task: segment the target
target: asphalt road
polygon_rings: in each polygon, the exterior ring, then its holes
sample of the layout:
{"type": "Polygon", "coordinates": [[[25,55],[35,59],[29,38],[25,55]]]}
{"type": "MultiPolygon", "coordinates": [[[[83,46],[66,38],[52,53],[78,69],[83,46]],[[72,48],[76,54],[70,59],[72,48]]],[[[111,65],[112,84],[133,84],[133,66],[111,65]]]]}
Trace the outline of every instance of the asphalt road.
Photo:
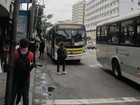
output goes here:
{"type": "Polygon", "coordinates": [[[111,71],[104,69],[96,60],[96,55],[95,50],[88,50],[87,53],[86,58],[80,61],[82,62],[78,63],[77,63],[73,61],[71,62],[67,62],[66,69],[68,73],[67,74],[59,75],[56,74],[56,64],[52,62],[49,56],[45,56],[45,60],[38,60],[39,63],[43,65],[43,67],[38,67],[38,69],[36,72],[36,79],[34,85],[34,105],[86,105],[136,105],[140,105],[140,86],[137,84],[125,78],[124,77],[122,81],[115,79],[111,71]]]}

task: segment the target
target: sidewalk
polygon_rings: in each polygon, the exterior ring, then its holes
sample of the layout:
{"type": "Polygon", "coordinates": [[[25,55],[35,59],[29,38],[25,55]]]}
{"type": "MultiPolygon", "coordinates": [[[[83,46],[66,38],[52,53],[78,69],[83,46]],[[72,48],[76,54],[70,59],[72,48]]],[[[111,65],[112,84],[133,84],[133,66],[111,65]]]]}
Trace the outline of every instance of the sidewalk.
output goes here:
{"type": "MultiPolygon", "coordinates": [[[[0,72],[0,105],[4,105],[5,97],[6,83],[7,73],[2,72],[1,74],[0,72]]],[[[33,90],[33,89],[34,76],[36,69],[37,68],[34,68],[31,73],[31,79],[30,83],[29,96],[29,105],[32,105],[32,98],[33,94],[32,96],[33,90]]]]}
{"type": "Polygon", "coordinates": [[[0,72],[0,105],[4,105],[5,98],[5,94],[6,84],[7,73],[2,72],[1,74],[0,72]]]}

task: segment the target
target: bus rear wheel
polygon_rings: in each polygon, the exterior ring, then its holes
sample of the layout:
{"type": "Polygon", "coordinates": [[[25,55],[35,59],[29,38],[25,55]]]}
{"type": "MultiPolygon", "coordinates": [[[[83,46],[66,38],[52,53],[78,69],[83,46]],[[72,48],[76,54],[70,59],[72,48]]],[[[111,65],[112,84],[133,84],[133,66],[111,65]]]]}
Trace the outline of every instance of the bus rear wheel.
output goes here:
{"type": "Polygon", "coordinates": [[[113,68],[113,73],[115,77],[115,78],[120,80],[122,76],[121,75],[120,65],[119,64],[117,60],[115,60],[114,62],[113,60],[112,70],[113,68]]]}

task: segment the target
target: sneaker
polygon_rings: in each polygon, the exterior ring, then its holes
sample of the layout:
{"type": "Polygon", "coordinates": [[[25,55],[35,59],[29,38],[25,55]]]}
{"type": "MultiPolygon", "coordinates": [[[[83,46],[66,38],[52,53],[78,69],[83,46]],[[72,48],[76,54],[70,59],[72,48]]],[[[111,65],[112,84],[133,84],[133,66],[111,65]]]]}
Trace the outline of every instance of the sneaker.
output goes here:
{"type": "Polygon", "coordinates": [[[15,105],[21,105],[20,101],[18,104],[15,105]]]}
{"type": "Polygon", "coordinates": [[[60,75],[61,73],[62,72],[57,72],[57,75],[60,75]]]}
{"type": "Polygon", "coordinates": [[[64,71],[63,70],[62,74],[66,74],[68,72],[64,71]]]}

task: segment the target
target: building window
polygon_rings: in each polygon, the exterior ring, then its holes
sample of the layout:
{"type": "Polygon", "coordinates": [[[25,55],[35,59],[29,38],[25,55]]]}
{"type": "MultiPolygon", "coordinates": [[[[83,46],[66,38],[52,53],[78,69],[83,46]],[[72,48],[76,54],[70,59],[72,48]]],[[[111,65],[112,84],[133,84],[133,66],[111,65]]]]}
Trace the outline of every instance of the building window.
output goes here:
{"type": "Polygon", "coordinates": [[[121,23],[121,33],[120,40],[121,38],[120,43],[123,44],[130,45],[134,45],[134,36],[135,38],[134,34],[135,36],[134,31],[134,25],[135,27],[134,23],[135,24],[133,20],[128,20],[121,23]]]}

